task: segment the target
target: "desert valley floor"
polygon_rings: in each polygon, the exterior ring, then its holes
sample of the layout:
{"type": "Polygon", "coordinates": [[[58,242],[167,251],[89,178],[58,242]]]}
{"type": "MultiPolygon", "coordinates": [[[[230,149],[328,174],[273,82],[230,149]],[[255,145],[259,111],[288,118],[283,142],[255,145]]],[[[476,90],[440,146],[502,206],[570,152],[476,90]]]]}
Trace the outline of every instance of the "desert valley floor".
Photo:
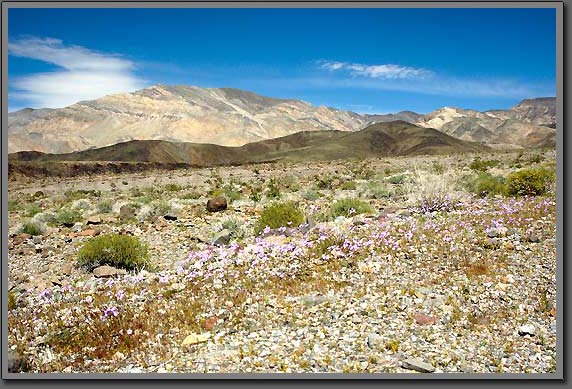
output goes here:
{"type": "Polygon", "coordinates": [[[492,178],[525,168],[543,167],[555,171],[555,154],[552,149],[455,155],[384,158],[290,164],[282,163],[62,178],[9,176],[9,344],[12,363],[27,372],[124,372],[231,373],[248,372],[413,373],[422,372],[469,373],[544,373],[556,370],[556,201],[554,187],[538,196],[478,195],[470,190],[472,180],[486,169],[492,178]],[[89,240],[112,233],[134,236],[148,247],[149,263],[144,269],[89,268],[77,265],[78,252],[89,240]],[[304,215],[303,224],[260,229],[260,215],[271,203],[295,204],[304,215]],[[223,195],[229,206],[220,206],[207,210],[207,200],[223,195]]]}

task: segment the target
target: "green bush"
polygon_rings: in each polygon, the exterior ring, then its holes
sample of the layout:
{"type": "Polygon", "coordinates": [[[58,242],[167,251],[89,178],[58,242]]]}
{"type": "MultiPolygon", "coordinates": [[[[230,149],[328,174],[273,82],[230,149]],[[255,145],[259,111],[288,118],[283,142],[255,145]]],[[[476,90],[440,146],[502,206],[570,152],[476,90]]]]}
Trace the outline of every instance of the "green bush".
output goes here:
{"type": "Polygon", "coordinates": [[[319,191],[313,190],[307,190],[309,191],[305,191],[302,195],[302,198],[309,201],[314,201],[318,199],[323,196],[319,191]]]}
{"type": "Polygon", "coordinates": [[[112,234],[108,235],[103,235],[92,239],[85,243],[78,253],[78,263],[82,266],[92,269],[101,265],[107,265],[128,270],[141,269],[145,267],[149,267],[147,246],[141,243],[137,237],[127,235],[112,234]]]}
{"type": "Polygon", "coordinates": [[[36,203],[31,203],[27,208],[27,215],[28,217],[32,217],[37,214],[43,211],[42,210],[36,203]]]}
{"type": "Polygon", "coordinates": [[[56,225],[70,226],[82,219],[82,215],[79,210],[69,209],[64,208],[59,211],[51,222],[56,225]]]}
{"type": "Polygon", "coordinates": [[[500,161],[490,160],[485,161],[480,159],[480,157],[476,157],[471,163],[469,166],[471,170],[484,172],[488,170],[491,167],[497,166],[499,162],[500,161]]]}
{"type": "Polygon", "coordinates": [[[476,175],[470,177],[466,180],[465,187],[468,191],[474,193],[480,197],[484,197],[498,195],[502,195],[506,194],[507,188],[506,181],[504,177],[500,176],[494,176],[489,173],[485,172],[481,172],[476,175]]]}
{"type": "Polygon", "coordinates": [[[268,185],[268,193],[267,197],[274,199],[278,199],[281,197],[281,193],[279,185],[276,179],[272,178],[271,178],[268,185]]]}
{"type": "Polygon", "coordinates": [[[113,208],[111,202],[106,200],[107,201],[102,201],[98,203],[97,208],[98,212],[101,213],[107,213],[111,212],[113,208]]]}
{"type": "Polygon", "coordinates": [[[170,183],[166,185],[165,188],[166,191],[175,192],[182,190],[182,187],[179,185],[175,183],[170,183]]]}
{"type": "Polygon", "coordinates": [[[537,154],[533,156],[528,161],[532,164],[536,163],[537,164],[541,162],[545,159],[543,155],[539,154],[537,154]]]}
{"type": "Polygon", "coordinates": [[[297,227],[305,221],[305,216],[302,210],[297,205],[297,204],[291,201],[281,202],[271,204],[265,207],[261,213],[254,227],[254,233],[259,234],[267,227],[274,229],[282,227],[297,227]]]}
{"type": "Polygon", "coordinates": [[[342,182],[341,189],[344,190],[354,190],[356,189],[356,185],[355,181],[347,181],[343,183],[342,182]]]}
{"type": "Polygon", "coordinates": [[[201,194],[197,192],[188,192],[190,193],[186,193],[179,197],[182,199],[189,200],[196,200],[201,198],[201,194]]]}
{"type": "Polygon", "coordinates": [[[20,232],[25,233],[31,235],[42,235],[45,231],[45,227],[42,223],[31,220],[30,221],[24,222],[20,228],[20,232]]]}
{"type": "Polygon", "coordinates": [[[326,176],[318,177],[316,179],[316,187],[319,189],[332,189],[333,187],[334,177],[330,175],[324,175],[326,176]]]}
{"type": "Polygon", "coordinates": [[[391,195],[389,191],[386,186],[382,182],[374,181],[370,181],[367,186],[366,192],[362,194],[372,199],[376,199],[389,198],[391,195]]]}
{"type": "Polygon", "coordinates": [[[397,174],[399,175],[394,175],[390,177],[387,179],[389,183],[396,185],[399,185],[405,183],[407,176],[404,174],[397,174]]]}
{"type": "Polygon", "coordinates": [[[529,196],[542,195],[547,191],[550,184],[554,182],[555,178],[554,172],[548,169],[541,167],[534,167],[536,168],[523,169],[509,174],[507,178],[507,194],[513,196],[523,196],[527,195],[529,196]]]}
{"type": "Polygon", "coordinates": [[[437,161],[433,161],[432,166],[432,168],[435,173],[440,175],[444,173],[445,169],[444,165],[437,161]]]}
{"type": "Polygon", "coordinates": [[[354,215],[373,212],[373,208],[367,203],[358,199],[347,198],[336,201],[330,208],[329,213],[332,218],[335,218],[339,216],[349,217],[354,215]]]}
{"type": "Polygon", "coordinates": [[[16,308],[17,299],[16,298],[15,292],[11,291],[9,291],[8,294],[8,309],[9,311],[15,308],[16,308]]]}

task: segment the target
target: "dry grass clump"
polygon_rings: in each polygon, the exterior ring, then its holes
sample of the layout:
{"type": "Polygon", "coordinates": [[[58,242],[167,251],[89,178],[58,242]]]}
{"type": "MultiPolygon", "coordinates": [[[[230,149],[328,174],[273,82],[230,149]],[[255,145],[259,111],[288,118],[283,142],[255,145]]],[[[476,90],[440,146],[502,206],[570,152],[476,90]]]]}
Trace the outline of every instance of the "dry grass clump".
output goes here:
{"type": "Polygon", "coordinates": [[[466,199],[467,194],[456,189],[459,180],[458,173],[450,170],[439,174],[433,172],[423,171],[416,169],[411,182],[404,184],[408,204],[413,207],[424,213],[438,211],[449,211],[455,208],[458,204],[466,199]]]}

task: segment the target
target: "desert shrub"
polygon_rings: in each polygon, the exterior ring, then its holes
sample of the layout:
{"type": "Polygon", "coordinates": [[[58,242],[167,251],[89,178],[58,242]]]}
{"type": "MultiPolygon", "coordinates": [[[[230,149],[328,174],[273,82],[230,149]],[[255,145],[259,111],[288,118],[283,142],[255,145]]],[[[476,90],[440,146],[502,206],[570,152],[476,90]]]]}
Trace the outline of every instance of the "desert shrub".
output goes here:
{"type": "Polygon", "coordinates": [[[366,196],[372,199],[377,199],[388,198],[390,197],[390,193],[386,186],[382,182],[376,181],[369,181],[365,189],[361,195],[366,196]]]}
{"type": "Polygon", "coordinates": [[[505,194],[507,189],[505,177],[499,176],[494,176],[486,172],[479,172],[478,174],[468,177],[465,181],[465,188],[470,192],[474,193],[480,197],[484,197],[505,194]]]}
{"type": "Polygon", "coordinates": [[[139,241],[137,237],[127,235],[111,234],[93,238],[85,243],[78,253],[78,263],[82,266],[92,269],[101,265],[107,265],[128,270],[141,269],[145,267],[149,267],[147,246],[139,241]]]}
{"type": "Polygon", "coordinates": [[[445,171],[445,166],[441,163],[437,161],[433,161],[432,166],[433,172],[439,175],[443,174],[445,171]]]}
{"type": "Polygon", "coordinates": [[[305,216],[302,210],[298,206],[297,204],[291,201],[279,202],[271,204],[265,207],[261,213],[254,227],[255,234],[259,234],[267,227],[274,229],[282,227],[297,227],[305,221],[305,216]]]}
{"type": "Polygon", "coordinates": [[[545,159],[543,155],[539,154],[535,154],[529,159],[529,163],[533,164],[535,163],[537,164],[541,162],[545,159]]]}
{"type": "Polygon", "coordinates": [[[406,181],[407,177],[405,174],[398,174],[388,177],[387,180],[388,182],[395,185],[400,185],[404,183],[406,181]]]}
{"type": "Polygon", "coordinates": [[[196,200],[201,198],[201,194],[197,192],[188,192],[190,193],[186,193],[179,197],[182,199],[189,200],[196,200]]]}
{"type": "Polygon", "coordinates": [[[26,214],[28,217],[32,217],[41,212],[42,212],[42,208],[35,203],[33,203],[29,205],[26,210],[27,211],[26,214]]]}
{"type": "Polygon", "coordinates": [[[101,191],[95,190],[85,190],[81,189],[79,190],[69,190],[64,193],[64,195],[67,201],[71,201],[81,199],[87,197],[100,197],[101,195],[101,191]]]}
{"type": "Polygon", "coordinates": [[[268,190],[267,197],[271,198],[272,199],[279,199],[281,196],[280,186],[275,178],[271,178],[269,181],[268,186],[268,190]]]}
{"type": "Polygon", "coordinates": [[[244,221],[237,217],[233,216],[225,216],[221,221],[221,225],[222,229],[227,229],[230,233],[231,237],[236,238],[240,238],[244,237],[245,233],[244,227],[244,221]]]}
{"type": "Polygon", "coordinates": [[[15,199],[11,199],[9,200],[8,201],[8,211],[18,211],[22,209],[22,205],[20,204],[19,200],[15,199]]]}
{"type": "Polygon", "coordinates": [[[343,190],[355,190],[357,186],[356,185],[355,181],[347,181],[342,183],[341,188],[343,190]]]}
{"type": "Polygon", "coordinates": [[[325,175],[320,177],[316,177],[316,188],[321,189],[332,189],[335,177],[331,175],[325,175]]]}
{"type": "Polygon", "coordinates": [[[17,303],[17,299],[15,293],[16,292],[10,291],[8,293],[8,309],[9,311],[16,308],[17,303]]]}
{"type": "Polygon", "coordinates": [[[97,207],[97,211],[100,213],[108,213],[112,211],[113,207],[110,201],[105,200],[98,203],[97,207]]]}
{"type": "Polygon", "coordinates": [[[454,209],[458,202],[462,201],[463,193],[455,191],[457,183],[457,177],[451,172],[439,174],[417,171],[413,181],[407,184],[407,188],[405,190],[407,194],[407,203],[421,212],[448,211],[454,209]]]}
{"type": "Polygon", "coordinates": [[[471,163],[469,166],[471,170],[476,171],[484,172],[488,170],[490,168],[498,165],[499,161],[493,160],[481,160],[481,158],[477,156],[471,163]]]}
{"type": "Polygon", "coordinates": [[[299,182],[297,178],[293,176],[285,176],[281,181],[284,187],[288,189],[293,192],[297,192],[300,188],[301,187],[299,182]]]}
{"type": "Polygon", "coordinates": [[[141,222],[149,219],[154,216],[162,216],[166,215],[172,211],[172,208],[168,201],[164,200],[156,200],[142,207],[139,205],[140,210],[137,215],[137,219],[141,222]]]}
{"type": "Polygon", "coordinates": [[[302,193],[302,198],[309,201],[314,201],[322,197],[322,195],[319,191],[313,190],[309,190],[302,193]]]}
{"type": "Polygon", "coordinates": [[[91,206],[90,202],[86,199],[78,199],[73,201],[70,207],[74,210],[87,210],[91,208],[91,206]]]}
{"type": "Polygon", "coordinates": [[[527,195],[532,196],[544,194],[548,189],[550,184],[554,182],[555,178],[554,172],[548,169],[541,167],[537,167],[535,168],[523,169],[509,174],[507,178],[507,194],[513,196],[523,196],[527,195]]]}
{"type": "Polygon", "coordinates": [[[166,191],[175,192],[182,190],[182,187],[178,184],[174,183],[170,183],[166,185],[165,188],[166,191]]]}
{"type": "Polygon", "coordinates": [[[81,212],[77,209],[73,209],[63,208],[55,214],[51,222],[52,224],[59,225],[68,226],[72,225],[77,222],[79,222],[82,218],[81,212]]]}
{"type": "Polygon", "coordinates": [[[357,163],[352,165],[349,169],[353,176],[358,179],[370,179],[375,175],[375,171],[368,166],[367,163],[363,162],[361,163],[357,163]]]}
{"type": "Polygon", "coordinates": [[[330,208],[329,213],[330,217],[335,218],[340,216],[349,217],[359,214],[373,212],[373,208],[367,203],[361,200],[353,198],[347,198],[336,201],[330,208]]]}
{"type": "Polygon", "coordinates": [[[20,228],[19,231],[30,235],[41,235],[45,233],[46,229],[45,225],[39,221],[35,220],[29,220],[25,222],[24,222],[20,228]]]}

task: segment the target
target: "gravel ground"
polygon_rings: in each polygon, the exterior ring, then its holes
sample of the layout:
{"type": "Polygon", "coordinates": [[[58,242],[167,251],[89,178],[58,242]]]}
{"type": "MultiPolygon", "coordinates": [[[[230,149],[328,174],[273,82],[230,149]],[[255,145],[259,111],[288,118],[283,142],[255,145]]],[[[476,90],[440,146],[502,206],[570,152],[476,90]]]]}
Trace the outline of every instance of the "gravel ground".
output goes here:
{"type": "MultiPolygon", "coordinates": [[[[224,212],[206,213],[207,188],[215,170],[174,173],[169,179],[135,176],[100,178],[82,188],[102,190],[101,198],[86,198],[83,220],[70,227],[52,226],[41,236],[25,236],[17,230],[25,217],[23,210],[9,212],[9,287],[16,300],[9,314],[9,345],[15,358],[24,360],[30,372],[169,372],[376,373],[544,373],[556,371],[556,310],[555,200],[553,193],[543,197],[465,199],[451,209],[426,213],[398,199],[369,199],[375,212],[322,222],[310,218],[300,227],[266,232],[257,237],[252,232],[252,224],[268,200],[257,203],[244,198],[233,202],[224,212]],[[90,239],[91,229],[97,234],[120,232],[136,236],[146,243],[156,268],[105,278],[96,278],[91,272],[74,265],[81,244],[90,239]],[[118,209],[129,202],[128,189],[176,182],[202,192],[200,199],[176,199],[178,193],[164,193],[175,199],[176,221],[155,216],[141,221],[121,222],[118,209]],[[213,244],[218,234],[225,233],[220,221],[233,217],[239,225],[226,242],[213,244]],[[113,200],[113,211],[98,213],[96,203],[106,198],[113,200]]],[[[359,191],[333,189],[321,199],[302,201],[302,190],[282,195],[302,202],[308,215],[317,214],[337,198],[361,196],[359,191]]],[[[343,163],[293,168],[287,172],[299,179],[303,190],[319,173],[342,171],[343,163]]],[[[82,186],[81,179],[42,183],[44,209],[54,206],[58,192],[82,186]]],[[[262,166],[257,174],[247,168],[230,168],[219,171],[224,180],[283,175],[277,168],[262,166]]],[[[41,189],[36,183],[19,181],[10,186],[10,196],[29,195],[41,189]]],[[[378,163],[399,170],[418,160],[397,159],[378,163]]]]}

